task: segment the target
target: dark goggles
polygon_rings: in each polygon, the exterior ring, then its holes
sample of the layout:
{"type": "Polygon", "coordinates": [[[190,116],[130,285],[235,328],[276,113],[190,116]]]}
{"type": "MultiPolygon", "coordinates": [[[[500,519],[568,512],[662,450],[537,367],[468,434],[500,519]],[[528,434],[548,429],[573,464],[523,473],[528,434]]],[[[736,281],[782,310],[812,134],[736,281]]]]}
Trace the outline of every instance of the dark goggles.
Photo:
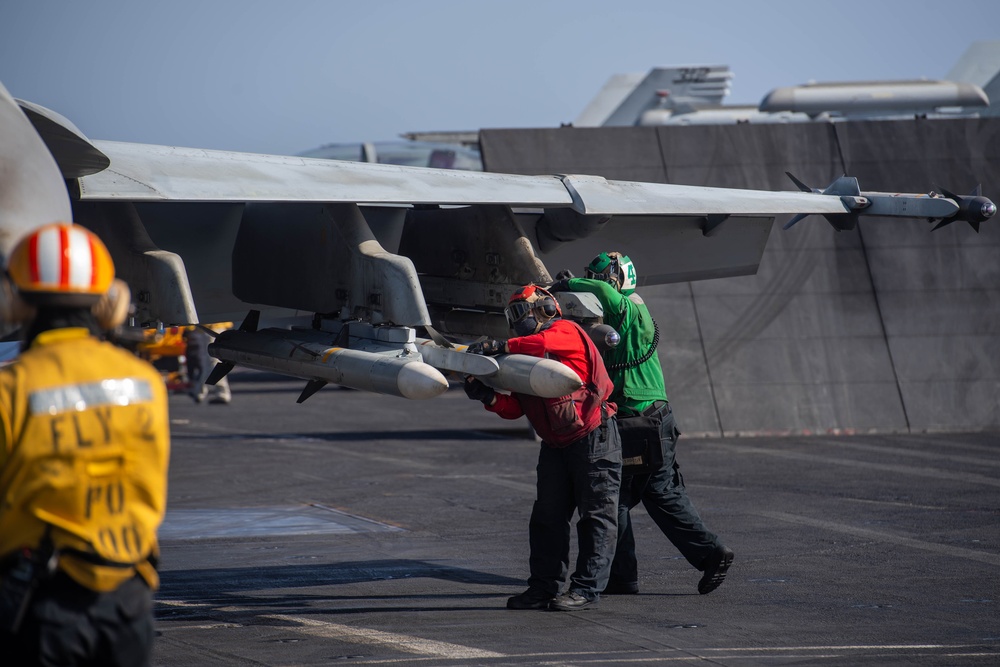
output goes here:
{"type": "Polygon", "coordinates": [[[520,321],[533,311],[533,306],[529,302],[521,300],[510,303],[505,310],[505,314],[508,322],[511,326],[515,323],[520,321]]]}
{"type": "Polygon", "coordinates": [[[604,270],[598,273],[592,270],[588,267],[585,271],[585,277],[589,279],[594,279],[609,283],[615,271],[615,263],[611,262],[606,266],[604,270]]]}

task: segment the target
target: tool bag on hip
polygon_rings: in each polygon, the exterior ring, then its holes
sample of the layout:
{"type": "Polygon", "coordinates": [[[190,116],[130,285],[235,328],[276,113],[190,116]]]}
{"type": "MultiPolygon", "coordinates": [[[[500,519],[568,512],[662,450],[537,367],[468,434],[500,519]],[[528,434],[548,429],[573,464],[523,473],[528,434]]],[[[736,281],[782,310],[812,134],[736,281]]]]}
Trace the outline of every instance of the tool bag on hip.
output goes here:
{"type": "Polygon", "coordinates": [[[638,415],[630,417],[618,416],[618,427],[621,437],[623,460],[623,475],[639,475],[652,474],[658,471],[663,464],[663,455],[660,439],[660,427],[662,419],[660,414],[652,415],[638,415]]]}

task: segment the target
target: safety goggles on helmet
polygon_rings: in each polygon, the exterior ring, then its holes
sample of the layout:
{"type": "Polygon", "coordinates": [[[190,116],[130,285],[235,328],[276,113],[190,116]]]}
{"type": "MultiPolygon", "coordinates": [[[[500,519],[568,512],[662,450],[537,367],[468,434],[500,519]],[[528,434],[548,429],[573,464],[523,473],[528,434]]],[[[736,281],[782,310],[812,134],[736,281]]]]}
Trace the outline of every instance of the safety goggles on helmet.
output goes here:
{"type": "Polygon", "coordinates": [[[608,282],[617,279],[619,267],[618,258],[620,255],[616,252],[602,252],[592,260],[585,270],[585,278],[592,279],[608,282]]]}
{"type": "Polygon", "coordinates": [[[545,289],[532,284],[521,289],[512,296],[505,311],[509,325],[513,328],[515,323],[519,322],[534,312],[541,323],[562,314],[555,298],[545,289]]]}
{"type": "Polygon", "coordinates": [[[521,300],[512,303],[507,306],[505,313],[509,324],[512,325],[530,314],[533,309],[532,305],[527,301],[521,300]]]}
{"type": "Polygon", "coordinates": [[[597,280],[608,283],[627,296],[635,291],[637,279],[634,265],[630,258],[618,252],[603,252],[592,260],[585,270],[585,278],[597,280]]]}
{"type": "Polygon", "coordinates": [[[585,271],[585,278],[599,280],[605,282],[610,282],[613,276],[616,276],[616,272],[613,264],[609,262],[602,271],[595,271],[589,265],[585,271]]]}

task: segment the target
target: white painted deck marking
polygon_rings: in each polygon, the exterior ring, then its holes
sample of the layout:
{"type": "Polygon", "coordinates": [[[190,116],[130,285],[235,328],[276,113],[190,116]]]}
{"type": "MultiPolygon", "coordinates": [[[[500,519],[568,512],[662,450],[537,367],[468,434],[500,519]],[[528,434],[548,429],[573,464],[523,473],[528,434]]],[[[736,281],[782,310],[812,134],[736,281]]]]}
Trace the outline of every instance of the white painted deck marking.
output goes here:
{"type": "MultiPolygon", "coordinates": [[[[995,657],[999,653],[982,651],[983,646],[975,644],[961,645],[879,645],[732,647],[683,649],[667,648],[653,651],[654,655],[639,657],[637,653],[647,654],[651,651],[607,651],[544,653],[512,653],[503,657],[520,659],[535,658],[537,665],[564,666],[583,664],[633,664],[652,663],[657,664],[687,662],[711,662],[717,660],[751,660],[758,661],[763,658],[808,660],[845,658],[860,653],[859,657],[876,657],[882,655],[895,658],[902,656],[948,658],[967,657],[995,657]]],[[[359,659],[352,664],[385,664],[425,662],[435,664],[434,659],[440,660],[441,656],[424,658],[359,659]]]]}
{"type": "Polygon", "coordinates": [[[306,634],[325,638],[338,639],[358,644],[379,645],[411,653],[445,659],[466,660],[470,659],[503,658],[505,654],[454,644],[394,633],[321,621],[309,618],[287,615],[275,614],[258,617],[295,623],[291,629],[306,634]]]}
{"type": "Polygon", "coordinates": [[[788,513],[767,511],[754,513],[760,516],[788,522],[861,537],[881,542],[886,542],[937,553],[953,557],[959,557],[994,565],[1000,565],[1000,555],[976,550],[937,544],[891,534],[881,530],[872,530],[788,513]]]}

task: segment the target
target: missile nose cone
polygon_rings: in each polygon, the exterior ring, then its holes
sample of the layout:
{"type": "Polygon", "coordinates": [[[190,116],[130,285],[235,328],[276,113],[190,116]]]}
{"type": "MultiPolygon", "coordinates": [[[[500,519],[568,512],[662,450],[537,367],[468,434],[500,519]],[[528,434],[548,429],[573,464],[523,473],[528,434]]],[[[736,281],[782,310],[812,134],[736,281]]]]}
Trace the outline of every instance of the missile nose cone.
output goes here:
{"type": "Polygon", "coordinates": [[[550,359],[541,359],[531,368],[528,380],[533,391],[536,395],[544,397],[553,397],[564,396],[576,390],[583,384],[575,371],[560,362],[550,359]]]}
{"type": "Polygon", "coordinates": [[[449,386],[447,380],[440,371],[423,362],[413,362],[407,364],[400,369],[397,378],[397,386],[402,396],[409,399],[418,400],[433,398],[445,392],[449,386]]]}
{"type": "Polygon", "coordinates": [[[513,392],[549,398],[553,398],[568,395],[582,386],[580,378],[570,367],[556,360],[518,354],[509,354],[496,357],[499,364],[499,370],[494,376],[481,378],[487,384],[495,388],[509,390],[513,392]]]}

